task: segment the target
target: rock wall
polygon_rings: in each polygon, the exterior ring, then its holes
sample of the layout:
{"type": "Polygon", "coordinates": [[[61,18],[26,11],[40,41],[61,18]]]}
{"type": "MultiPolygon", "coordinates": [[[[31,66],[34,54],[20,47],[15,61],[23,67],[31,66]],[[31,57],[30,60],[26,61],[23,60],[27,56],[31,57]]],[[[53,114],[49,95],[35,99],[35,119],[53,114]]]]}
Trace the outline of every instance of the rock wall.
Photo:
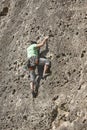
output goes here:
{"type": "MultiPolygon", "coordinates": [[[[1,0],[0,3],[0,130],[87,130],[87,60],[87,1],[85,0],[23,0],[1,0]],[[42,39],[45,35],[50,35],[48,42],[48,46],[49,52],[45,55],[50,58],[52,64],[51,68],[52,74],[44,80],[41,80],[40,83],[39,92],[37,97],[33,102],[32,98],[29,83],[28,74],[22,75],[22,69],[25,64],[26,60],[26,49],[29,45],[29,41],[34,39],[35,40],[42,39]]],[[[44,47],[42,51],[46,48],[44,47]]]]}

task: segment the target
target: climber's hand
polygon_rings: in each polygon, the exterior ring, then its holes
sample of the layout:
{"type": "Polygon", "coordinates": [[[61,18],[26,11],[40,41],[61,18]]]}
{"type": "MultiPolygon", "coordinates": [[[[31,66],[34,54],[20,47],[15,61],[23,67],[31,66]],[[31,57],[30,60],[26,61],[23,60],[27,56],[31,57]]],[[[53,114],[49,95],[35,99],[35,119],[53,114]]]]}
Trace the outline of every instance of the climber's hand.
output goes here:
{"type": "Polygon", "coordinates": [[[46,36],[45,39],[46,40],[50,37],[48,36],[46,36]]]}

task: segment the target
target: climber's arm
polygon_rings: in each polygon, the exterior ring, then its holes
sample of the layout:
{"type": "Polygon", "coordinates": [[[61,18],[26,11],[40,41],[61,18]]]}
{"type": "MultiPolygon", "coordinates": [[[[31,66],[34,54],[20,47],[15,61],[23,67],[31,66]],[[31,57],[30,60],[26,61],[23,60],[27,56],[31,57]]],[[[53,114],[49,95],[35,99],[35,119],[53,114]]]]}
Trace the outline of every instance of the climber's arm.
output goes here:
{"type": "Polygon", "coordinates": [[[39,48],[43,46],[46,42],[46,41],[48,38],[48,36],[46,36],[43,41],[37,44],[36,47],[39,48]]]}

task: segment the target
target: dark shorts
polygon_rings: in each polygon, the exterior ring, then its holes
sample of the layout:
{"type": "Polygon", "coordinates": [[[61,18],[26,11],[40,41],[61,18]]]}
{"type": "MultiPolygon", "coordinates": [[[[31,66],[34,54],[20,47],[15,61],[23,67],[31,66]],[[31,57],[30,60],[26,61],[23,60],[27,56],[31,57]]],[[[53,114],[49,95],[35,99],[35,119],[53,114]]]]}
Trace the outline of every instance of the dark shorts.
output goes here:
{"type": "MultiPolygon", "coordinates": [[[[46,65],[50,66],[50,61],[48,59],[44,58],[39,58],[39,64],[37,64],[42,66],[46,65]]],[[[35,69],[31,69],[30,72],[30,81],[35,82],[35,69]]]]}

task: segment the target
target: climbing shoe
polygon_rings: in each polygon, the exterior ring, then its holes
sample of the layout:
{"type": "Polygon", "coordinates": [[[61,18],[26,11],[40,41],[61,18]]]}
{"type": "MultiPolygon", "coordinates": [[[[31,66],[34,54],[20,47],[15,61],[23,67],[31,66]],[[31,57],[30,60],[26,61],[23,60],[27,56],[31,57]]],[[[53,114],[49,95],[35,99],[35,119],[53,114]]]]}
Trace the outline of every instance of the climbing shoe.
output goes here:
{"type": "Polygon", "coordinates": [[[51,74],[52,73],[45,73],[44,75],[43,73],[43,78],[45,78],[51,74]]]}
{"type": "Polygon", "coordinates": [[[35,98],[36,98],[36,92],[32,91],[32,97],[35,98]]]}

